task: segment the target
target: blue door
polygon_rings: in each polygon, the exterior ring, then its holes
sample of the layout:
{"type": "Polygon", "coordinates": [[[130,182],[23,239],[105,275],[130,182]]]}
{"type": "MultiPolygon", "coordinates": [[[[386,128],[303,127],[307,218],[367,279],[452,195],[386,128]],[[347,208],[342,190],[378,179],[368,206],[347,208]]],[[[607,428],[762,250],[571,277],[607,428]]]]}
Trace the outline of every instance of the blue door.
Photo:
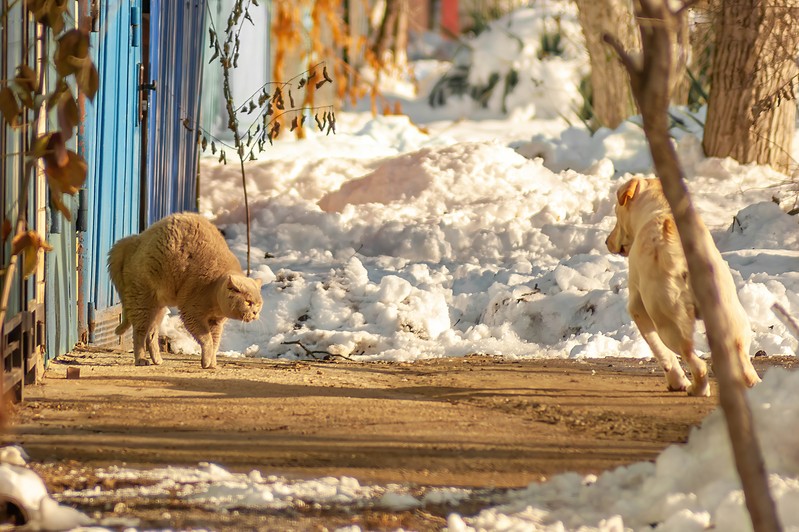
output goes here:
{"type": "Polygon", "coordinates": [[[207,8],[205,0],[191,0],[180,2],[172,0],[150,0],[149,45],[150,75],[153,89],[149,94],[147,165],[147,188],[145,216],[148,225],[173,212],[196,211],[198,149],[197,132],[200,122],[201,85],[203,70],[203,53],[208,44],[205,24],[207,8]]]}
{"type": "Polygon", "coordinates": [[[114,242],[122,237],[140,232],[141,179],[140,174],[141,144],[138,101],[138,72],[141,61],[140,0],[100,0],[99,19],[94,25],[99,31],[92,33],[92,49],[99,74],[100,87],[93,103],[87,103],[85,136],[86,156],[89,167],[82,220],[82,246],[84,251],[82,270],[82,299],[86,307],[85,323],[81,324],[81,330],[87,330],[89,342],[101,345],[119,343],[113,332],[120,311],[118,300],[107,271],[106,262],[107,255],[114,242]]]}

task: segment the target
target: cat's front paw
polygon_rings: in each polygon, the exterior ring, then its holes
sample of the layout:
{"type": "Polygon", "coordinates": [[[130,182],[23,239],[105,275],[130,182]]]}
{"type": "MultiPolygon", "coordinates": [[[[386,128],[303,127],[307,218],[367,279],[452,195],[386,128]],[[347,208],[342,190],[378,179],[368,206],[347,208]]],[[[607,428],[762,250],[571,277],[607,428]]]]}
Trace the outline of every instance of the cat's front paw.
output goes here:
{"type": "Polygon", "coordinates": [[[214,369],[217,367],[216,360],[216,355],[211,356],[203,355],[201,359],[201,365],[203,369],[214,369]]]}
{"type": "Polygon", "coordinates": [[[146,359],[139,359],[135,361],[135,365],[138,366],[148,366],[150,365],[150,361],[146,359]]]}

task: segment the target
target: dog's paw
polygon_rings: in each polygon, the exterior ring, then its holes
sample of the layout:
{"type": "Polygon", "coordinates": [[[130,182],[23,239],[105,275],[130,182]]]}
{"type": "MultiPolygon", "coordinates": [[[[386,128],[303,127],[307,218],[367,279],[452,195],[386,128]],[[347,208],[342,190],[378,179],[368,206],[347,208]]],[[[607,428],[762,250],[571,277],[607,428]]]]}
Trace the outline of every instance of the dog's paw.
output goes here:
{"type": "Polygon", "coordinates": [[[678,368],[674,368],[665,372],[666,376],[668,390],[672,392],[685,392],[691,384],[691,382],[686,376],[682,370],[678,368]]]}
{"type": "Polygon", "coordinates": [[[686,391],[689,396],[698,397],[710,397],[711,393],[709,383],[703,383],[701,384],[693,383],[688,386],[686,391]]]}
{"type": "Polygon", "coordinates": [[[746,385],[750,388],[757,384],[761,382],[761,379],[753,367],[751,371],[745,371],[744,377],[744,381],[746,385]]]}

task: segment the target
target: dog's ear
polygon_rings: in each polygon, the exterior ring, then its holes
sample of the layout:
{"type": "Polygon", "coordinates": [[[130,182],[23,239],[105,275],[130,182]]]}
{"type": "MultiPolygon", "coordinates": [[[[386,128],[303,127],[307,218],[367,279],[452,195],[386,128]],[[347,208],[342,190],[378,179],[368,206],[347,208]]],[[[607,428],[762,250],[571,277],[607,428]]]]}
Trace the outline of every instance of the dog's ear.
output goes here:
{"type": "Polygon", "coordinates": [[[628,201],[634,199],[634,198],[638,191],[640,183],[640,179],[636,178],[633,178],[624,185],[620,187],[617,193],[617,197],[619,205],[625,206],[628,201]]]}

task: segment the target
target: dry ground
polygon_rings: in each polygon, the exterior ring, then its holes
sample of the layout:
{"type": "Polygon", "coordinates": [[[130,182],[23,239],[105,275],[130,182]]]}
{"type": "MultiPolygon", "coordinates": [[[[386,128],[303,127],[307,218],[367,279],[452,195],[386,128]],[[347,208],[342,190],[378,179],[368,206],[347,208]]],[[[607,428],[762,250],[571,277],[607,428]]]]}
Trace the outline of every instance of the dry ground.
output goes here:
{"type": "MultiPolygon", "coordinates": [[[[16,410],[14,426],[0,437],[1,442],[22,444],[54,492],[92,486],[94,468],[125,463],[130,467],[196,464],[201,461],[214,462],[234,471],[251,471],[294,477],[352,476],[364,483],[402,482],[422,486],[519,487],[564,471],[595,473],[623,464],[652,459],[667,445],[685,440],[691,427],[697,425],[716,404],[716,398],[704,399],[666,392],[662,375],[654,362],[627,359],[514,361],[484,356],[411,363],[359,363],[340,360],[307,362],[221,358],[218,370],[201,370],[198,357],[168,355],[163,366],[135,367],[132,354],[84,349],[51,363],[41,385],[26,388],[25,402],[16,410]],[[66,379],[68,368],[80,368],[80,378],[66,379]]],[[[213,529],[315,530],[352,523],[373,529],[439,529],[451,508],[429,508],[412,512],[350,512],[316,508],[287,514],[221,513],[194,508],[176,499],[165,509],[128,499],[124,505],[66,500],[95,515],[127,515],[141,519],[142,526],[186,528],[203,525],[213,529]]],[[[761,374],[769,365],[794,366],[795,358],[758,357],[755,362],[761,374]]],[[[469,508],[456,509],[468,515],[469,508]]]]}

